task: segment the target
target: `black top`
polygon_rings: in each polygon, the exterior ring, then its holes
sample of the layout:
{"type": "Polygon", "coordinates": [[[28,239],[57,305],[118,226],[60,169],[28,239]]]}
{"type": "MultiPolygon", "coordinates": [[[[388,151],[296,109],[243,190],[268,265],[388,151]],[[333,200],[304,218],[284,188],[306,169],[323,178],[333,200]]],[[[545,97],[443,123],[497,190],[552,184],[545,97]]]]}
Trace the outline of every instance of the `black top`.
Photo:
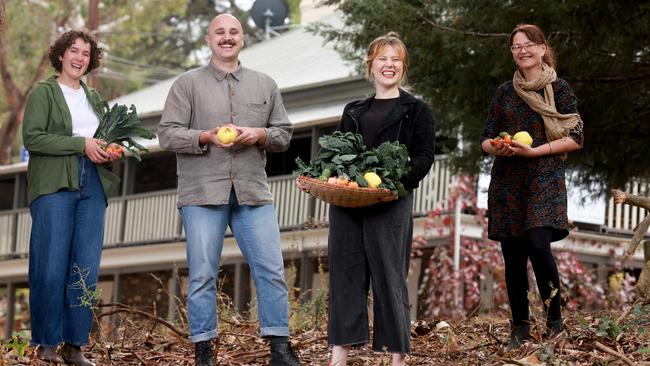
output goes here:
{"type": "MultiPolygon", "coordinates": [[[[365,144],[369,148],[374,148],[386,141],[398,141],[406,146],[409,154],[409,173],[401,179],[406,190],[411,190],[418,187],[419,183],[430,170],[435,158],[435,125],[433,115],[430,108],[421,100],[400,89],[400,95],[395,105],[378,124],[373,144],[365,144]]],[[[361,133],[360,129],[363,117],[370,108],[371,101],[375,99],[373,97],[349,103],[344,109],[341,121],[338,130],[345,132],[361,133]]]]}
{"type": "Polygon", "coordinates": [[[360,125],[360,132],[363,137],[364,144],[367,148],[375,145],[377,133],[381,127],[383,122],[391,111],[396,105],[400,97],[385,99],[379,99],[372,97],[369,108],[361,118],[360,125]]]}

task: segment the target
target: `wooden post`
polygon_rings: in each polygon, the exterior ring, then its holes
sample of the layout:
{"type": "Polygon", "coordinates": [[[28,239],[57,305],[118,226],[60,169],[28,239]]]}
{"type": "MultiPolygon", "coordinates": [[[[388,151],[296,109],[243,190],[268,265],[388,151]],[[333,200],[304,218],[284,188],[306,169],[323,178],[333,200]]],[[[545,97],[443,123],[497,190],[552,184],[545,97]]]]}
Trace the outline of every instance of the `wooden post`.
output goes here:
{"type": "Polygon", "coordinates": [[[490,313],[494,310],[494,279],[491,271],[489,267],[483,266],[481,270],[481,274],[483,279],[480,282],[480,312],[485,314],[490,313]]]}
{"type": "Polygon", "coordinates": [[[644,243],[644,262],[646,262],[646,263],[650,261],[650,240],[646,240],[644,243]]]}
{"type": "Polygon", "coordinates": [[[12,337],[15,318],[15,304],[16,300],[15,293],[15,286],[12,282],[8,283],[6,288],[7,290],[7,310],[5,324],[5,339],[9,339],[12,337]]]}
{"type": "Polygon", "coordinates": [[[313,258],[311,258],[307,252],[301,250],[300,265],[300,277],[299,281],[301,294],[307,294],[306,296],[302,296],[302,301],[306,302],[312,298],[312,293],[310,290],[312,289],[313,277],[314,273],[313,258]]]}
{"type": "Polygon", "coordinates": [[[176,319],[176,312],[178,304],[177,305],[178,290],[179,286],[178,281],[178,271],[176,266],[170,272],[170,276],[168,282],[168,292],[169,296],[168,301],[168,310],[167,319],[173,323],[176,319]]]}
{"type": "MultiPolygon", "coordinates": [[[[99,0],[89,0],[88,17],[88,22],[87,27],[90,31],[94,33],[97,40],[99,40],[98,28],[99,26],[99,0]]],[[[99,85],[97,76],[98,70],[93,70],[88,76],[88,84],[94,88],[98,88],[99,85]]]]}

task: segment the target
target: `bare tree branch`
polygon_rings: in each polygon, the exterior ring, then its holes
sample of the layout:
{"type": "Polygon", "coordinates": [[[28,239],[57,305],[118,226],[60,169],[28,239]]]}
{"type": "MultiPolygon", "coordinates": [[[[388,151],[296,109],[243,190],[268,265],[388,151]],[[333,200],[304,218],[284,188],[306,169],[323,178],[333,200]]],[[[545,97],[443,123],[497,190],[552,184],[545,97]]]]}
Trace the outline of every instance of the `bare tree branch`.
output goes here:
{"type": "Polygon", "coordinates": [[[435,28],[445,31],[455,33],[476,37],[507,37],[510,35],[507,33],[488,33],[468,31],[464,31],[441,25],[437,23],[428,17],[423,14],[422,9],[417,10],[417,18],[429,24],[435,28]]]}
{"type": "MultiPolygon", "coordinates": [[[[650,198],[642,197],[618,190],[614,189],[613,188],[612,193],[615,204],[626,204],[646,209],[650,211],[650,198]]],[[[634,230],[634,234],[632,239],[628,246],[627,253],[629,255],[633,255],[650,227],[650,215],[647,215],[637,226],[634,230]]]]}
{"type": "Polygon", "coordinates": [[[645,73],[643,74],[639,74],[619,76],[607,76],[591,78],[580,77],[576,78],[567,78],[567,80],[572,82],[579,83],[629,83],[631,82],[650,79],[650,73],[645,73]]]}

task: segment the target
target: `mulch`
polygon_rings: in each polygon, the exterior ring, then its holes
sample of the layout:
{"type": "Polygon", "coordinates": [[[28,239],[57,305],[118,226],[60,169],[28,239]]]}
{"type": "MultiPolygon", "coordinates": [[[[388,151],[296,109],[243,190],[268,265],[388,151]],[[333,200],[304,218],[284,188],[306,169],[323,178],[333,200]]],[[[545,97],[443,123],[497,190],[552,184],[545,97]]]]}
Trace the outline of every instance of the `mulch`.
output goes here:
{"type": "MultiPolygon", "coordinates": [[[[509,321],[504,318],[478,316],[463,320],[415,321],[412,327],[412,351],[407,360],[409,365],[644,365],[650,366],[650,305],[638,305],[619,311],[565,314],[566,335],[551,339],[544,339],[544,328],[540,322],[533,325],[530,341],[518,350],[508,353],[504,349],[509,333],[509,321]]],[[[139,320],[128,314],[120,314],[119,326],[93,334],[90,345],[85,348],[86,354],[98,365],[172,365],[176,366],[193,365],[193,344],[153,319],[139,320]]],[[[217,365],[268,365],[268,346],[258,335],[258,323],[235,319],[220,322],[220,339],[215,344],[217,365]]],[[[290,340],[304,365],[327,365],[329,353],[325,326],[317,329],[296,332],[290,340]]],[[[390,365],[390,354],[372,352],[368,346],[351,350],[348,365],[390,365]]],[[[0,360],[0,365],[48,365],[34,358],[32,349],[28,349],[24,357],[18,357],[15,351],[4,348],[0,360]]]]}

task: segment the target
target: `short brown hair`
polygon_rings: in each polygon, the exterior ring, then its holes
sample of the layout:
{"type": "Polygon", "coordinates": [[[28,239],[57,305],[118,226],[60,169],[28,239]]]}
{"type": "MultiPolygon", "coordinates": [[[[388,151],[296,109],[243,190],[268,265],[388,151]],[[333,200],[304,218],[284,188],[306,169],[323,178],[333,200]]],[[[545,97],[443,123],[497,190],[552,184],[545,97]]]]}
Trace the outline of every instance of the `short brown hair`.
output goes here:
{"type": "Polygon", "coordinates": [[[77,39],[82,39],[85,43],[89,43],[91,45],[89,66],[84,74],[87,74],[100,66],[103,55],[103,48],[98,46],[95,36],[90,32],[86,30],[71,30],[60,35],[56,41],[49,47],[48,56],[52,66],[58,73],[62,73],[62,63],[61,59],[67,49],[71,47],[77,39]]]}
{"type": "Polygon", "coordinates": [[[537,44],[543,44],[546,46],[546,50],[542,60],[543,62],[552,67],[555,67],[555,62],[554,58],[553,51],[544,34],[542,30],[538,26],[530,24],[518,24],[515,28],[511,33],[509,37],[509,46],[512,46],[514,36],[520,32],[525,34],[529,40],[537,44]]]}
{"type": "Polygon", "coordinates": [[[405,45],[401,40],[399,34],[395,32],[390,32],[385,35],[378,37],[372,41],[368,47],[367,53],[366,64],[367,64],[366,77],[368,80],[372,80],[371,69],[372,63],[388,45],[394,47],[403,64],[402,77],[399,82],[401,83],[406,76],[408,69],[408,51],[405,45]]]}

